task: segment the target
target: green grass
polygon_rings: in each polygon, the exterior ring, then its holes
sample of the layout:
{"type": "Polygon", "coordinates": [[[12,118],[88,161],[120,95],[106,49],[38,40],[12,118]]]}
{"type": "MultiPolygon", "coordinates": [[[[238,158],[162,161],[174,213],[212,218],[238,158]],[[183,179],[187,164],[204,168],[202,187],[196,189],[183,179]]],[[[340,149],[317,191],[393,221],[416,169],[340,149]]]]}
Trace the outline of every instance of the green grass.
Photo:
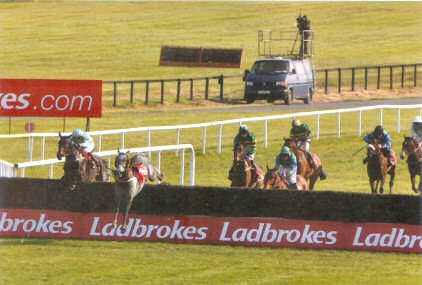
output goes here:
{"type": "Polygon", "coordinates": [[[250,248],[238,246],[183,245],[156,243],[76,241],[8,239],[0,241],[0,269],[1,275],[0,284],[173,284],[407,284],[420,284],[422,280],[420,269],[422,264],[420,255],[409,254],[306,250],[259,248],[250,248]]]}
{"type": "Polygon", "coordinates": [[[294,22],[300,10],[308,16],[316,35],[317,68],[347,66],[411,63],[419,62],[422,57],[422,3],[398,2],[332,2],[328,3],[306,2],[190,2],[46,2],[24,3],[0,3],[0,77],[86,79],[118,80],[186,77],[225,74],[238,74],[244,69],[249,68],[257,57],[257,29],[295,30],[294,22]],[[162,67],[158,66],[161,45],[174,45],[243,48],[242,69],[162,67]]]}

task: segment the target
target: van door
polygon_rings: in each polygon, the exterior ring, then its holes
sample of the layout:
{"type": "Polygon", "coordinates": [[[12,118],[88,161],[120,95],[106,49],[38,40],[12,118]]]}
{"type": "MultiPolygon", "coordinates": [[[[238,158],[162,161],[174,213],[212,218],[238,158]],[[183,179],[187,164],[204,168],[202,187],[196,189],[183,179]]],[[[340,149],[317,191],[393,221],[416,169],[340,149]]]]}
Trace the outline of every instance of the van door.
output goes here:
{"type": "Polygon", "coordinates": [[[296,69],[298,77],[297,86],[297,92],[295,92],[294,97],[299,98],[304,98],[306,94],[307,86],[306,81],[306,73],[304,67],[304,65],[302,61],[297,61],[295,65],[296,65],[296,69]]]}
{"type": "Polygon", "coordinates": [[[293,97],[296,97],[297,95],[300,91],[298,84],[299,82],[299,76],[298,72],[299,72],[297,63],[296,61],[292,61],[290,62],[291,68],[291,75],[289,75],[288,83],[289,85],[293,90],[293,97]],[[294,70],[294,74],[293,72],[294,70]]]}

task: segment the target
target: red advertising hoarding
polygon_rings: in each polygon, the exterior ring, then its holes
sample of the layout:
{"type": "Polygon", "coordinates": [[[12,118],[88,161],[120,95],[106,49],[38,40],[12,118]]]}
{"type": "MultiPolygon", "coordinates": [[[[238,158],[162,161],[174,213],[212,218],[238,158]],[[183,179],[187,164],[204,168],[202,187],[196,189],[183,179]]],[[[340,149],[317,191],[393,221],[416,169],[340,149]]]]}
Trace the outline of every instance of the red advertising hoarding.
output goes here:
{"type": "Polygon", "coordinates": [[[296,220],[277,218],[245,218],[194,216],[173,216],[129,215],[127,229],[113,227],[114,214],[110,213],[79,213],[60,211],[53,211],[18,209],[0,209],[0,237],[51,238],[69,238],[116,241],[158,241],[180,243],[220,244],[250,246],[262,246],[286,248],[308,248],[357,250],[422,253],[422,225],[370,223],[349,223],[329,221],[296,220]]]}
{"type": "Polygon", "coordinates": [[[102,109],[102,80],[60,80],[38,79],[0,79],[0,116],[8,116],[13,117],[17,116],[34,117],[101,117],[102,109]]]}

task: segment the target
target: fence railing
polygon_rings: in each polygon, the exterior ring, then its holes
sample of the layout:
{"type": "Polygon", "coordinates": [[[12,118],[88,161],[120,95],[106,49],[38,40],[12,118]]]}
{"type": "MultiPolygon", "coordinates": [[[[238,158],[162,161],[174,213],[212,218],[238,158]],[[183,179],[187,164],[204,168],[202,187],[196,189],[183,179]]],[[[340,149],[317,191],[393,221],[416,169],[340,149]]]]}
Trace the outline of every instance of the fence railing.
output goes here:
{"type": "MultiPolygon", "coordinates": [[[[190,186],[194,186],[195,182],[195,152],[193,146],[189,144],[182,144],[180,145],[171,145],[150,147],[134,148],[127,149],[124,151],[129,151],[129,153],[146,153],[157,152],[157,162],[156,166],[159,171],[161,168],[161,152],[166,151],[181,150],[180,178],[180,185],[184,185],[185,167],[185,150],[190,151],[190,186]]],[[[49,178],[53,178],[53,165],[60,163],[64,163],[64,160],[52,159],[46,159],[48,160],[32,161],[26,162],[13,164],[6,162],[5,163],[13,169],[13,175],[7,177],[11,177],[16,176],[15,169],[19,169],[21,177],[25,177],[25,169],[29,167],[43,166],[50,165],[49,178]]],[[[101,157],[107,157],[108,164],[108,168],[111,169],[111,156],[117,155],[118,151],[116,150],[110,150],[112,151],[95,152],[95,154],[101,157]]],[[[0,175],[1,177],[6,175],[0,175]]]]}
{"type": "MultiPolygon", "coordinates": [[[[169,93],[175,94],[175,102],[180,103],[182,95],[182,83],[189,82],[188,94],[191,101],[196,97],[201,96],[206,100],[210,99],[211,95],[220,100],[225,100],[229,92],[231,97],[235,92],[237,99],[243,99],[243,74],[238,75],[224,75],[205,77],[172,79],[103,81],[103,85],[112,86],[113,102],[114,107],[118,107],[118,87],[125,86],[130,89],[129,94],[129,102],[133,103],[135,99],[135,89],[142,85],[144,90],[144,103],[149,104],[151,100],[152,90],[153,85],[159,90],[155,97],[159,96],[159,102],[164,105],[166,94],[168,101],[169,93]],[[231,82],[231,86],[236,86],[228,91],[225,88],[228,79],[235,79],[237,82],[231,82]],[[200,95],[194,88],[196,82],[196,86],[203,83],[203,90],[200,95]],[[165,85],[169,83],[177,84],[171,93],[165,85]],[[219,87],[211,89],[210,87],[212,83],[219,87]]],[[[387,65],[352,67],[344,67],[324,69],[317,69],[317,86],[324,89],[326,95],[329,91],[329,87],[337,87],[336,92],[341,93],[348,86],[348,91],[354,91],[358,89],[367,90],[372,85],[377,89],[385,89],[384,85],[388,84],[387,88],[392,89],[396,86],[403,87],[407,86],[416,87],[418,83],[418,68],[422,63],[414,64],[387,65]]]]}
{"type": "MultiPolygon", "coordinates": [[[[100,131],[93,131],[87,133],[97,139],[98,152],[102,150],[102,142],[105,135],[120,135],[120,146],[115,147],[125,148],[125,135],[131,133],[146,133],[147,139],[147,146],[151,148],[151,133],[156,132],[174,130],[176,133],[175,145],[180,145],[180,140],[181,130],[188,129],[194,129],[203,128],[201,149],[203,154],[206,154],[207,138],[207,128],[214,127],[219,127],[217,147],[218,153],[221,153],[223,145],[223,127],[232,124],[239,124],[249,122],[263,122],[264,134],[264,147],[268,148],[268,122],[274,120],[289,119],[312,116],[316,117],[316,129],[315,133],[316,139],[320,139],[321,125],[320,117],[324,115],[335,114],[337,115],[336,133],[338,138],[341,138],[341,114],[346,113],[358,112],[357,134],[360,136],[362,133],[362,113],[365,111],[380,110],[380,119],[379,124],[383,125],[383,111],[386,109],[392,109],[397,110],[397,133],[401,132],[401,109],[419,109],[419,114],[422,115],[422,104],[416,104],[412,105],[380,105],[352,108],[302,112],[288,114],[267,116],[236,119],[195,124],[167,126],[161,126],[143,127],[123,129],[100,131]]],[[[20,138],[28,137],[28,160],[32,161],[33,148],[34,144],[34,138],[37,137],[41,138],[41,159],[44,159],[46,146],[45,141],[45,137],[57,137],[57,133],[32,133],[30,134],[0,135],[0,140],[20,138]]]]}
{"type": "Polygon", "coordinates": [[[15,169],[13,164],[6,161],[0,159],[0,177],[15,177],[16,173],[15,174],[15,169]]]}

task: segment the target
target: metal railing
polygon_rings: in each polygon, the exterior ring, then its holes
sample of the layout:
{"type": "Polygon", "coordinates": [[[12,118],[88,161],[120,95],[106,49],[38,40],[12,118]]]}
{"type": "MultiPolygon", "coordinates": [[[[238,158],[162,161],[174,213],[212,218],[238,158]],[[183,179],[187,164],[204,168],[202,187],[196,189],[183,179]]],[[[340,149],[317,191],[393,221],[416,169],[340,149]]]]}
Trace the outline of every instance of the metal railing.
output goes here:
{"type": "MultiPolygon", "coordinates": [[[[147,136],[147,146],[151,148],[151,133],[156,132],[173,130],[176,131],[176,136],[175,144],[180,146],[180,140],[181,130],[188,129],[195,129],[202,128],[202,153],[206,154],[207,136],[207,128],[214,127],[219,127],[217,147],[218,153],[222,152],[223,127],[232,124],[239,124],[249,122],[263,122],[264,132],[264,144],[266,149],[268,146],[268,122],[273,120],[288,119],[292,119],[298,117],[307,117],[312,116],[316,117],[316,132],[315,130],[316,139],[320,139],[321,125],[320,118],[322,115],[337,114],[337,127],[336,129],[338,138],[341,138],[341,114],[346,113],[359,112],[359,117],[357,127],[357,133],[360,137],[362,133],[362,113],[365,111],[380,110],[380,120],[379,124],[383,124],[383,113],[384,109],[393,109],[397,110],[397,133],[401,132],[401,109],[419,109],[419,114],[422,115],[422,104],[415,104],[413,105],[381,105],[343,109],[339,109],[316,111],[293,113],[289,114],[244,118],[229,120],[195,124],[168,126],[161,126],[143,127],[102,131],[97,131],[87,132],[92,136],[97,137],[98,152],[102,150],[102,141],[104,136],[109,135],[113,135],[120,134],[120,148],[125,148],[125,135],[131,133],[139,133],[144,132],[147,136]]],[[[28,160],[32,162],[33,144],[34,137],[41,137],[41,159],[44,159],[46,146],[45,145],[45,137],[57,137],[57,133],[33,133],[29,134],[0,135],[0,139],[10,139],[28,137],[28,160]]]]}
{"type": "MultiPolygon", "coordinates": [[[[422,62],[413,64],[385,65],[370,66],[344,67],[315,69],[317,74],[323,74],[323,76],[318,76],[316,85],[324,88],[324,93],[328,94],[330,86],[337,88],[337,92],[341,93],[344,89],[346,85],[350,86],[349,91],[355,91],[358,86],[358,78],[361,74],[362,90],[368,90],[371,83],[378,89],[381,89],[383,85],[388,84],[388,88],[392,90],[394,86],[404,87],[407,81],[409,86],[413,87],[417,87],[418,67],[422,66],[422,62]],[[371,75],[369,72],[375,70],[377,74],[371,75]],[[400,80],[395,79],[395,75],[400,75],[400,80]],[[405,74],[410,70],[411,78],[405,74]]],[[[129,102],[133,104],[135,97],[135,87],[142,85],[145,91],[144,103],[149,104],[151,99],[152,85],[159,87],[159,93],[160,103],[164,105],[166,93],[170,90],[164,86],[168,83],[177,83],[176,89],[173,93],[177,94],[175,102],[179,103],[181,99],[181,83],[185,82],[189,82],[189,100],[194,100],[194,98],[203,94],[194,94],[194,82],[204,82],[204,87],[203,96],[206,101],[213,95],[223,101],[228,92],[225,89],[226,79],[242,79],[244,74],[232,75],[222,75],[215,76],[191,78],[173,79],[130,80],[123,80],[103,81],[103,91],[105,85],[113,85],[113,106],[117,108],[118,102],[118,87],[123,85],[130,88],[129,95],[129,102]],[[217,93],[210,94],[210,83],[215,82],[218,84],[217,93]]],[[[242,92],[230,90],[230,93],[237,92],[236,97],[239,99],[243,98],[243,82],[240,80],[235,83],[237,90],[242,90],[242,92]]]]}
{"type": "MultiPolygon", "coordinates": [[[[184,185],[185,165],[185,150],[190,150],[190,186],[194,186],[195,182],[195,154],[193,146],[189,144],[182,144],[180,145],[171,145],[150,147],[136,148],[132,148],[124,150],[130,153],[146,153],[157,152],[157,169],[160,170],[161,168],[161,151],[177,150],[181,150],[181,155],[180,178],[180,185],[184,185]]],[[[50,165],[49,178],[53,178],[53,165],[60,163],[64,163],[64,160],[52,159],[47,160],[33,161],[13,164],[15,165],[5,162],[14,169],[12,170],[19,169],[21,177],[25,177],[25,168],[32,167],[50,165]]],[[[101,157],[107,157],[108,167],[110,170],[111,156],[119,154],[117,150],[110,150],[112,151],[97,152],[93,153],[101,157]]],[[[14,171],[13,175],[14,177],[16,173],[14,171]]]]}
{"type": "Polygon", "coordinates": [[[15,177],[16,174],[15,169],[13,164],[6,161],[0,159],[0,177],[15,177]]]}

